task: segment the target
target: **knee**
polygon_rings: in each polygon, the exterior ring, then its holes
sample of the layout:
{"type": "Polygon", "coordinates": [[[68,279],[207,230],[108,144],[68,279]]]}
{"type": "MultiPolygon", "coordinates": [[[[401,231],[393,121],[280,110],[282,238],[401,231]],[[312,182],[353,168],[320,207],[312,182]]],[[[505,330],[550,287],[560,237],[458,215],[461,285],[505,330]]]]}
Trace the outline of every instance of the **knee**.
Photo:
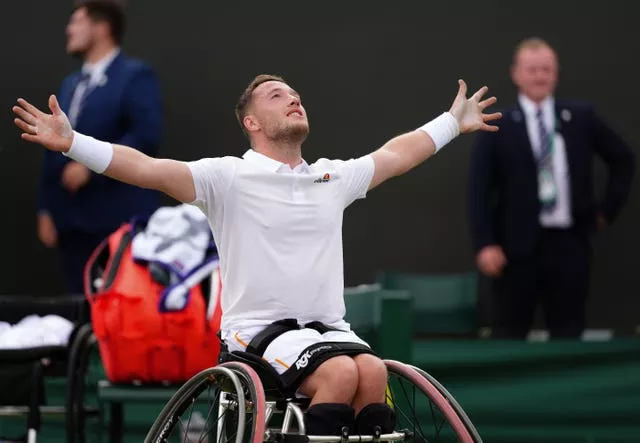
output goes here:
{"type": "Polygon", "coordinates": [[[388,377],[386,366],[380,358],[370,354],[362,354],[354,357],[358,372],[358,381],[361,386],[365,386],[369,389],[374,389],[383,392],[387,385],[388,377]]]}
{"type": "Polygon", "coordinates": [[[354,361],[350,357],[344,356],[339,356],[330,359],[325,362],[315,371],[314,378],[318,379],[319,385],[328,388],[332,391],[341,393],[346,399],[350,399],[356,392],[358,385],[358,368],[354,361]]]}

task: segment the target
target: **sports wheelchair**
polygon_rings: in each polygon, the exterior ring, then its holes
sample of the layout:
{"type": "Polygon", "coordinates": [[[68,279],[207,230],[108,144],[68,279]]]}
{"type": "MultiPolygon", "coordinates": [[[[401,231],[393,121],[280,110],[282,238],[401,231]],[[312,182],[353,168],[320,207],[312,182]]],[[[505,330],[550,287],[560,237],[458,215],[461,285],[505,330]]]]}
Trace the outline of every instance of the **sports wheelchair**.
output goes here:
{"type": "Polygon", "coordinates": [[[442,442],[482,443],[481,438],[466,413],[449,392],[436,380],[422,369],[393,360],[384,360],[389,376],[386,394],[386,402],[395,409],[397,418],[396,430],[392,434],[351,435],[346,427],[340,436],[306,435],[303,415],[310,399],[297,397],[296,393],[282,385],[281,379],[271,365],[256,355],[243,352],[233,352],[222,355],[218,365],[200,372],[187,381],[166,404],[148,432],[144,443],[194,442],[199,441],[238,443],[287,442],[291,443],[316,442],[333,443],[411,441],[428,443],[442,442]]]}

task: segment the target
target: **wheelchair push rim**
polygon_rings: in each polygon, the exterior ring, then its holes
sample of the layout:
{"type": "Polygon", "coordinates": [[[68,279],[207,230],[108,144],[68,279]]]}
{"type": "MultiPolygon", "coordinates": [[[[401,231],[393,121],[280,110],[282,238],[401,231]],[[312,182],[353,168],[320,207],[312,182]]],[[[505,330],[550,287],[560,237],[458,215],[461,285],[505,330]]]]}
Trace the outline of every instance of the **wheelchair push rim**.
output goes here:
{"type": "Polygon", "coordinates": [[[415,442],[428,443],[448,442],[473,443],[482,443],[472,435],[463,418],[438,388],[417,370],[409,365],[394,360],[384,360],[389,376],[386,398],[387,403],[395,409],[398,420],[398,427],[402,429],[401,423],[409,424],[415,442]],[[450,427],[450,431],[443,430],[445,423],[450,427]],[[433,429],[427,432],[431,426],[427,427],[427,424],[433,424],[433,429]],[[406,407],[406,403],[413,403],[412,407],[406,407]]]}
{"type": "Polygon", "coordinates": [[[258,443],[262,442],[264,433],[264,396],[261,385],[255,386],[253,376],[238,365],[232,367],[218,366],[204,370],[187,381],[172,397],[163,409],[149,431],[145,439],[145,443],[161,443],[177,441],[185,442],[198,441],[237,443],[247,442],[258,443]],[[189,432],[195,412],[200,414],[198,407],[208,407],[204,421],[199,418],[193,421],[199,435],[193,440],[189,432]],[[210,395],[206,401],[198,397],[202,394],[210,395]],[[229,422],[233,423],[233,430],[229,426],[229,422]],[[229,436],[229,430],[235,431],[229,436]],[[194,423],[199,419],[201,423],[194,423]]]}

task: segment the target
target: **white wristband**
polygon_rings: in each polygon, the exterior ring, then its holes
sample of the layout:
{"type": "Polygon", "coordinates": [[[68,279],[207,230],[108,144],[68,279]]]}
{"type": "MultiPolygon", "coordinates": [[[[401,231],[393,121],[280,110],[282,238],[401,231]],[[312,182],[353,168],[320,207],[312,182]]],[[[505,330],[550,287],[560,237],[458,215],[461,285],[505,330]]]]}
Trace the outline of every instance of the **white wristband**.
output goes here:
{"type": "Polygon", "coordinates": [[[101,141],[89,136],[74,131],[74,136],[72,144],[68,152],[62,154],[86,166],[93,171],[99,173],[103,173],[109,165],[113,156],[113,147],[111,143],[101,141]]]}
{"type": "Polygon", "coordinates": [[[457,121],[450,112],[444,112],[444,113],[417,129],[428,134],[434,142],[436,151],[437,152],[443,147],[459,135],[460,131],[457,121]]]}

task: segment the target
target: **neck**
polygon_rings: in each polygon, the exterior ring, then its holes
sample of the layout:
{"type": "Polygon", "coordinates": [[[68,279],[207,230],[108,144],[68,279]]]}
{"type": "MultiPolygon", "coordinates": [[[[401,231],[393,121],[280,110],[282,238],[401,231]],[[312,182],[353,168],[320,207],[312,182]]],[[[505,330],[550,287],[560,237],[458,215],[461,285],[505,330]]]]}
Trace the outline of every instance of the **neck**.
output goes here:
{"type": "Polygon", "coordinates": [[[546,96],[539,98],[535,98],[525,94],[523,95],[535,104],[539,106],[543,102],[550,96],[546,96]]]}
{"type": "Polygon", "coordinates": [[[105,42],[103,43],[96,43],[85,55],[83,61],[87,63],[95,63],[107,56],[112,50],[116,49],[116,45],[111,42],[105,42]]]}
{"type": "Polygon", "coordinates": [[[257,144],[253,148],[255,151],[275,160],[289,165],[293,169],[302,162],[301,149],[301,143],[289,142],[277,141],[279,142],[265,142],[257,144]]]}

